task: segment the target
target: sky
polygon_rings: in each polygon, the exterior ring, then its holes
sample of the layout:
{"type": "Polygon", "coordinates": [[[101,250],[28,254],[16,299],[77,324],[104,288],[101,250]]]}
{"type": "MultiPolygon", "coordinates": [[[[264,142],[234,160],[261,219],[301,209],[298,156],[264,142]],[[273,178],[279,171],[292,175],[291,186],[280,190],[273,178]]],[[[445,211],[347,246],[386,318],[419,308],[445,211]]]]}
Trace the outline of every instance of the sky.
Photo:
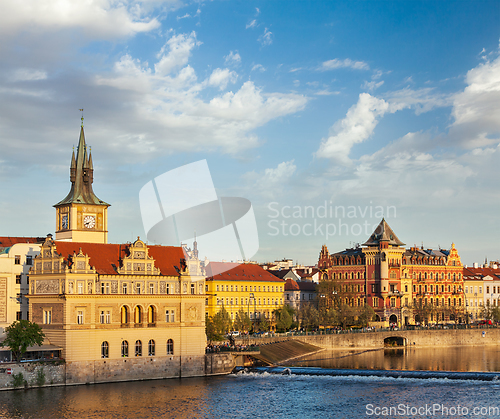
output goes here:
{"type": "Polygon", "coordinates": [[[465,264],[500,259],[500,46],[500,2],[496,1],[215,1],[2,0],[0,10],[0,236],[44,236],[55,231],[55,205],[70,191],[69,166],[73,147],[77,145],[83,107],[86,142],[91,147],[94,164],[94,192],[109,204],[109,242],[120,243],[146,237],[139,205],[139,190],[153,178],[190,163],[206,159],[218,197],[242,197],[249,200],[256,216],[260,248],[250,259],[264,262],[289,258],[301,264],[315,265],[323,243],[333,253],[365,242],[383,216],[406,247],[449,248],[454,243],[465,264]]]}

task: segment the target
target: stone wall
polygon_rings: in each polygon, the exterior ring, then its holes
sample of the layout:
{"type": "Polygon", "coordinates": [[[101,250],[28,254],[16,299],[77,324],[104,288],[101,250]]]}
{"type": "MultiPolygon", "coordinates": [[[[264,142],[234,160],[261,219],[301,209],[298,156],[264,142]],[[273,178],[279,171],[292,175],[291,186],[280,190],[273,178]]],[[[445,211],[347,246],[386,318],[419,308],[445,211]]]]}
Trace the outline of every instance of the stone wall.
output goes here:
{"type": "Polygon", "coordinates": [[[492,328],[490,329],[479,329],[417,330],[370,332],[362,333],[350,333],[277,337],[259,338],[255,339],[249,338],[241,339],[241,343],[259,345],[266,343],[279,342],[294,339],[315,345],[325,349],[346,348],[379,348],[384,346],[384,339],[388,337],[400,337],[404,339],[407,345],[417,347],[434,346],[441,347],[467,345],[500,345],[500,328],[492,328]]]}
{"type": "Polygon", "coordinates": [[[41,385],[60,385],[65,383],[65,364],[56,362],[40,363],[42,362],[35,362],[31,363],[10,363],[2,364],[0,368],[0,389],[14,389],[14,377],[21,373],[23,378],[17,388],[33,387],[37,387],[41,385]]]}
{"type": "Polygon", "coordinates": [[[95,361],[79,361],[67,362],[66,367],[66,384],[79,384],[122,381],[171,378],[182,377],[192,377],[205,375],[205,355],[201,356],[184,356],[181,363],[180,356],[157,357],[106,359],[95,361]]]}
{"type": "Polygon", "coordinates": [[[232,354],[228,353],[214,353],[205,355],[206,362],[205,365],[205,375],[209,376],[212,375],[218,375],[229,374],[233,370],[236,365],[235,362],[235,358],[232,354]]]}

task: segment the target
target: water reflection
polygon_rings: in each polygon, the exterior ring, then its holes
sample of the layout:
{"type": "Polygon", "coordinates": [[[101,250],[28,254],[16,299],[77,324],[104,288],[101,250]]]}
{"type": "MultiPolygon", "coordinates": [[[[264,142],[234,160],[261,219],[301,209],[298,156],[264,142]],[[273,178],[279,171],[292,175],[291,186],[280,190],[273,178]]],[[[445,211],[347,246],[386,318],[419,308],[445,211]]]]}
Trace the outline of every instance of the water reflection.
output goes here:
{"type": "Polygon", "coordinates": [[[416,348],[412,347],[398,348],[390,348],[374,350],[333,350],[323,351],[302,359],[293,363],[294,366],[306,366],[326,368],[378,369],[399,370],[459,371],[464,372],[495,372],[500,371],[500,346],[469,347],[459,346],[461,347],[431,348],[416,348]]]}

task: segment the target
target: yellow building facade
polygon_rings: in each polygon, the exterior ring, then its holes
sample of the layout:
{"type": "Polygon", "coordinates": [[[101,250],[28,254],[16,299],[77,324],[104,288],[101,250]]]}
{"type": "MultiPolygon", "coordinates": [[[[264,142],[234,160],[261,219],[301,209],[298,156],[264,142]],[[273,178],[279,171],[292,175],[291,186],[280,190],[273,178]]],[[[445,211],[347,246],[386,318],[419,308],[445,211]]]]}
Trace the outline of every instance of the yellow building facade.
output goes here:
{"type": "Polygon", "coordinates": [[[72,157],[70,174],[71,190],[67,197],[56,205],[56,241],[49,234],[41,245],[29,273],[29,316],[31,321],[39,324],[51,344],[59,348],[66,363],[66,383],[79,383],[187,376],[200,376],[205,374],[205,277],[196,253],[184,247],[162,246],[150,246],[138,238],[134,243],[107,244],[107,204],[93,194],[91,186],[93,177],[92,158],[88,155],[82,127],[77,155],[72,157]]]}
{"type": "Polygon", "coordinates": [[[217,262],[211,262],[206,268],[206,315],[213,316],[224,307],[233,321],[236,317],[236,313],[241,310],[248,314],[252,321],[267,319],[273,328],[273,311],[283,307],[285,281],[277,277],[255,264],[232,264],[217,262]]]}

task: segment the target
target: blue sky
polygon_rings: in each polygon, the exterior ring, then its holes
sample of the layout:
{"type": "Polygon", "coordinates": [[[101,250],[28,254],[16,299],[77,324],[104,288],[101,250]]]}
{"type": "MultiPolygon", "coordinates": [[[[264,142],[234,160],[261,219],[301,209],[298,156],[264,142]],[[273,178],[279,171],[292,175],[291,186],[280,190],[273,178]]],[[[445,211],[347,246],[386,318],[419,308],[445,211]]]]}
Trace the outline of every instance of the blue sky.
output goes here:
{"type": "Polygon", "coordinates": [[[365,241],[383,214],[401,240],[408,245],[448,248],[454,242],[465,263],[500,258],[499,228],[500,122],[500,5],[499,1],[381,2],[289,1],[115,1],[111,0],[67,1],[3,1],[0,5],[0,199],[0,235],[44,235],[55,230],[55,210],[51,207],[69,192],[69,166],[72,148],[78,141],[80,111],[84,107],[86,141],[92,147],[95,169],[94,189],[98,197],[112,204],[109,213],[109,241],[122,242],[145,236],[138,201],[139,191],[149,180],[171,169],[206,158],[219,196],[242,196],[253,202],[261,248],[253,258],[262,262],[287,257],[306,264],[314,264],[323,243],[333,252],[365,241]],[[325,203],[332,214],[322,217],[325,203]]]}

